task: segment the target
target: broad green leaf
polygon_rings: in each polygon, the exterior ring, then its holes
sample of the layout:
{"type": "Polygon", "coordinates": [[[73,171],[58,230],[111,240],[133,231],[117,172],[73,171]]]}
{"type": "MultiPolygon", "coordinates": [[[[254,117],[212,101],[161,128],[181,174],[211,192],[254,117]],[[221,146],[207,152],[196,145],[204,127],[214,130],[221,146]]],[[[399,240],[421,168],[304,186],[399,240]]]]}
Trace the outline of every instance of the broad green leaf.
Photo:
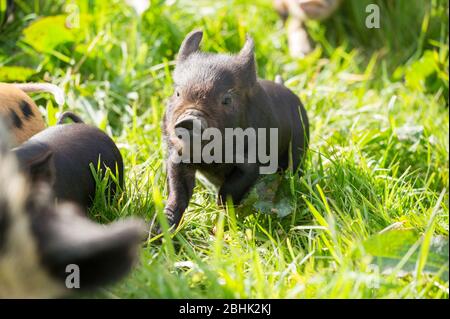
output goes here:
{"type": "Polygon", "coordinates": [[[36,73],[36,71],[32,69],[24,67],[18,66],[3,66],[1,67],[0,68],[0,82],[24,82],[29,79],[32,75],[36,73]]]}
{"type": "MultiPolygon", "coordinates": [[[[416,244],[421,238],[420,234],[412,230],[392,230],[387,232],[375,235],[364,242],[363,246],[366,253],[375,257],[373,263],[379,267],[381,272],[388,272],[393,270],[397,267],[404,257],[410,250],[412,246],[416,244]]],[[[439,236],[434,236],[431,241],[427,261],[423,269],[423,273],[436,274],[441,272],[441,278],[447,281],[449,269],[449,242],[447,237],[439,236]]],[[[417,263],[419,253],[419,249],[416,249],[400,269],[401,271],[413,274],[417,263]]]]}
{"type": "MultiPolygon", "coordinates": [[[[23,41],[31,46],[37,51],[49,53],[54,52],[54,49],[61,45],[66,43],[81,42],[84,38],[84,31],[90,16],[82,15],[81,18],[81,22],[79,26],[69,28],[68,25],[67,16],[63,15],[59,15],[57,16],[51,16],[42,18],[30,24],[23,32],[24,37],[23,41]]],[[[58,54],[62,54],[59,51],[58,54]]]]}
{"type": "Polygon", "coordinates": [[[59,16],[52,16],[39,19],[32,23],[23,31],[24,41],[38,51],[43,52],[49,52],[62,43],[73,42],[75,38],[73,31],[65,27],[65,23],[66,17],[61,15],[59,16]]]}
{"type": "Polygon", "coordinates": [[[436,77],[440,71],[439,62],[439,57],[435,51],[427,50],[420,59],[414,62],[409,66],[405,70],[405,80],[407,85],[413,89],[420,90],[425,92],[429,90],[433,84],[431,83],[438,81],[438,83],[443,84],[436,77]]]}
{"type": "Polygon", "coordinates": [[[267,214],[275,214],[279,217],[284,217],[292,213],[295,208],[295,200],[291,194],[289,180],[284,176],[277,174],[270,175],[266,175],[260,178],[252,189],[242,205],[244,210],[249,209],[253,211],[255,210],[267,214]]]}

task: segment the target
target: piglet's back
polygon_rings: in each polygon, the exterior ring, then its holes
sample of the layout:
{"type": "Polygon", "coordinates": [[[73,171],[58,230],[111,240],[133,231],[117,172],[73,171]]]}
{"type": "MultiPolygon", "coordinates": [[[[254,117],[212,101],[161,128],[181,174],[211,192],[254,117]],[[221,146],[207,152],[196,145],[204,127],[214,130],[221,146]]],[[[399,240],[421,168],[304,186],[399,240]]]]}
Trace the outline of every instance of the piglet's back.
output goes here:
{"type": "MultiPolygon", "coordinates": [[[[119,177],[119,182],[122,187],[123,183],[123,161],[120,152],[115,144],[109,136],[97,128],[86,124],[77,123],[75,124],[62,124],[51,127],[39,133],[15,150],[20,162],[24,163],[33,157],[33,153],[49,151],[53,154],[53,160],[55,176],[54,177],[54,191],[58,199],[76,202],[86,207],[90,206],[95,195],[96,188],[95,181],[90,168],[91,162],[97,170],[99,159],[101,163],[100,167],[104,173],[107,166],[116,175],[116,166],[119,177]]],[[[115,185],[112,185],[112,191],[115,191],[115,185]]]]}

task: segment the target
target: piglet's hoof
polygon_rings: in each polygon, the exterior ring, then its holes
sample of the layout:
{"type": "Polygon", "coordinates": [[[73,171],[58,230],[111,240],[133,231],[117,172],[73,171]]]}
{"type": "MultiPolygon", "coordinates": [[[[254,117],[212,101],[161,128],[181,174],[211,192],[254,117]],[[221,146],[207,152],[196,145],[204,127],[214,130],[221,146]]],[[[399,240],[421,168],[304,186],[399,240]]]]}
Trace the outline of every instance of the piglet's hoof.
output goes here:
{"type": "Polygon", "coordinates": [[[162,238],[163,234],[161,226],[156,221],[156,214],[155,216],[149,225],[148,231],[148,235],[147,242],[151,243],[154,242],[160,242],[162,238]]]}
{"type": "Polygon", "coordinates": [[[222,196],[219,194],[217,197],[216,204],[221,208],[227,207],[226,206],[226,199],[222,196]]]}
{"type": "MultiPolygon", "coordinates": [[[[148,236],[147,241],[149,243],[161,243],[163,238],[163,230],[161,226],[156,220],[156,214],[149,226],[148,236]]],[[[176,230],[178,223],[175,223],[168,221],[169,225],[169,232],[172,233],[176,230]]]]}

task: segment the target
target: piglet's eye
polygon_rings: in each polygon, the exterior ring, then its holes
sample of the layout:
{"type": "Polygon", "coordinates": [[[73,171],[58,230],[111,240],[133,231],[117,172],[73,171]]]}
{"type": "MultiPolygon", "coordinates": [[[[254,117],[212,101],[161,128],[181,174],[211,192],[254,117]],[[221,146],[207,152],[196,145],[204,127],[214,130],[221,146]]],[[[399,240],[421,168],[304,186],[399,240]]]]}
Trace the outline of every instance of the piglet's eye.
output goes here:
{"type": "Polygon", "coordinates": [[[222,99],[222,105],[231,105],[232,101],[232,96],[229,94],[225,94],[222,99]]]}
{"type": "Polygon", "coordinates": [[[176,90],[176,93],[175,93],[178,98],[180,95],[180,94],[179,90],[176,90]]]}

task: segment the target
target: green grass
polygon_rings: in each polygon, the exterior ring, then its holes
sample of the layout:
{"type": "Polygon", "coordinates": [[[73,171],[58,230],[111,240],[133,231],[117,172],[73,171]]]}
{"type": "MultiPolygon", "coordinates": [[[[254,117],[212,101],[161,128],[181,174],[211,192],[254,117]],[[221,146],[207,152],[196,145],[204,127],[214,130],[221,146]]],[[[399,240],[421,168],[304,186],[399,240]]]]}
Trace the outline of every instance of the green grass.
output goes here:
{"type": "MultiPolygon", "coordinates": [[[[77,10],[61,1],[35,1],[18,1],[21,13],[14,23],[0,30],[0,80],[49,80],[62,86],[67,94],[67,108],[77,112],[90,123],[99,126],[113,136],[123,154],[126,167],[126,192],[110,203],[98,199],[89,215],[103,223],[129,216],[140,216],[150,221],[156,212],[162,212],[166,196],[161,125],[165,102],[172,92],[173,59],[185,34],[197,26],[205,30],[202,49],[216,52],[237,52],[244,42],[247,31],[255,38],[259,76],[270,79],[281,73],[288,87],[300,96],[307,109],[311,125],[311,146],[302,179],[288,174],[282,179],[292,208],[284,218],[252,211],[243,213],[241,208],[223,210],[216,206],[214,193],[199,182],[182,224],[172,239],[167,236],[162,246],[150,242],[141,249],[140,264],[125,280],[92,296],[97,297],[134,298],[448,298],[449,163],[448,64],[448,1],[397,0],[373,1],[381,7],[381,29],[371,30],[364,27],[366,1],[348,0],[335,16],[324,24],[309,22],[312,37],[317,43],[317,49],[304,60],[293,60],[288,54],[286,34],[269,1],[153,1],[150,9],[140,18],[120,1],[79,1],[80,27],[68,31],[63,25],[65,18],[37,19],[48,16],[69,14],[77,22],[77,10]]],[[[54,124],[56,111],[46,95],[35,96],[50,124],[54,124]]]]}

